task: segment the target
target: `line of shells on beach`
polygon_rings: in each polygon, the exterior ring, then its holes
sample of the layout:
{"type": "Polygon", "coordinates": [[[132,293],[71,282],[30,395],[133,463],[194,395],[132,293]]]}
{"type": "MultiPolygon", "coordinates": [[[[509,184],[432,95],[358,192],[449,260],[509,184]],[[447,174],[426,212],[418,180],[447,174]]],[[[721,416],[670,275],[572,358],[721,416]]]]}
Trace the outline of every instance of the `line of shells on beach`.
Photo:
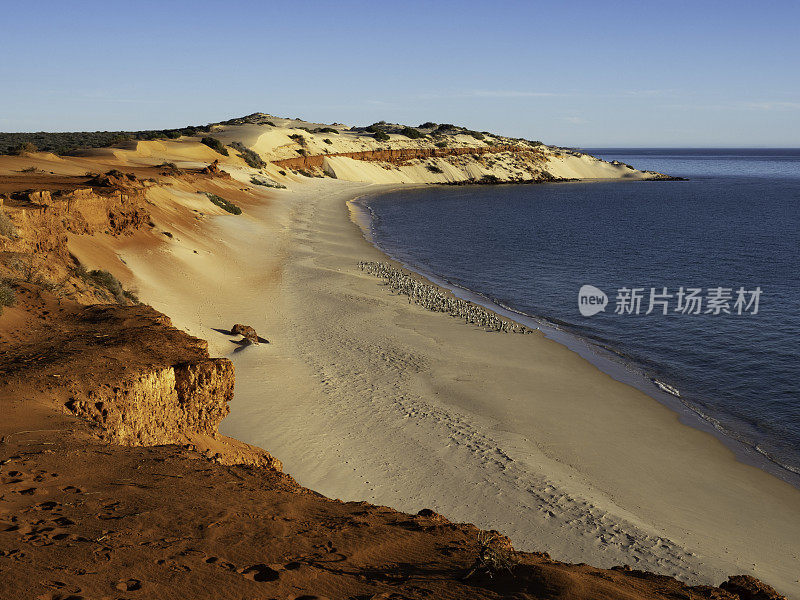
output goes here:
{"type": "Polygon", "coordinates": [[[475,325],[490,331],[509,333],[530,333],[531,330],[508,319],[503,318],[483,307],[472,302],[448,295],[437,286],[424,283],[405,272],[387,263],[370,261],[359,261],[358,266],[364,272],[383,279],[388,286],[398,293],[408,296],[409,302],[413,302],[431,311],[447,313],[454,317],[463,319],[466,323],[475,325]]]}

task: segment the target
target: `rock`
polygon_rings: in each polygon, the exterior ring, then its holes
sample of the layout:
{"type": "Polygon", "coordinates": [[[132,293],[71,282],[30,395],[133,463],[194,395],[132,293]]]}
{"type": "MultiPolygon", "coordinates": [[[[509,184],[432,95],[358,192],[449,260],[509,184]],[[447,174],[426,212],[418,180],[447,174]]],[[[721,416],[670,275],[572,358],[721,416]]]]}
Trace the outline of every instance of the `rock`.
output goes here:
{"type": "Polygon", "coordinates": [[[734,576],[729,576],[728,581],[721,584],[720,588],[732,594],[737,595],[743,600],[786,600],[786,597],[777,593],[772,587],[749,575],[736,575],[734,576]]]}
{"type": "Polygon", "coordinates": [[[249,344],[258,344],[261,340],[257,334],[254,328],[250,326],[236,323],[231,329],[231,333],[235,335],[237,334],[243,336],[245,341],[249,344]]]}
{"type": "Polygon", "coordinates": [[[215,160],[200,171],[201,173],[218,177],[230,178],[230,176],[227,172],[222,170],[219,165],[219,159],[215,160]]]}

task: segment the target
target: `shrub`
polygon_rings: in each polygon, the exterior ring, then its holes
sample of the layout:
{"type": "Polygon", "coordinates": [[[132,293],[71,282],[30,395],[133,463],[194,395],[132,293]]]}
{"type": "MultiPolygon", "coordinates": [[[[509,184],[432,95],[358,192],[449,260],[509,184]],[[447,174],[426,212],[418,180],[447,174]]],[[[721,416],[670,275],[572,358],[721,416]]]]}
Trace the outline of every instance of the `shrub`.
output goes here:
{"type": "Polygon", "coordinates": [[[485,136],[481,133],[476,131],[468,131],[464,133],[466,133],[474,138],[478,140],[483,140],[485,136]]]}
{"type": "Polygon", "coordinates": [[[35,152],[37,151],[37,147],[34,143],[30,142],[23,142],[16,146],[11,149],[11,153],[17,155],[22,155],[22,154],[35,152]]]}
{"type": "Polygon", "coordinates": [[[439,174],[444,172],[441,168],[436,165],[432,164],[429,164],[425,166],[430,172],[439,174]]]}
{"type": "Polygon", "coordinates": [[[0,210],[0,235],[10,238],[15,238],[17,234],[16,228],[11,220],[8,216],[6,212],[0,210]]]}
{"type": "Polygon", "coordinates": [[[260,179],[254,176],[252,176],[250,180],[251,184],[267,187],[279,189],[285,189],[286,186],[268,179],[260,179]]]}
{"type": "Polygon", "coordinates": [[[264,124],[274,127],[276,127],[275,123],[271,121],[265,121],[264,124]]]}
{"type": "Polygon", "coordinates": [[[478,535],[478,555],[470,569],[463,579],[468,579],[475,575],[492,577],[502,572],[512,573],[518,562],[512,548],[506,545],[500,535],[494,531],[480,531],[478,535]]]}
{"type": "Polygon", "coordinates": [[[210,136],[206,136],[201,139],[201,142],[217,152],[218,153],[224,156],[229,156],[228,151],[219,139],[210,136]]]}
{"type": "Polygon", "coordinates": [[[439,148],[446,148],[448,145],[449,144],[445,141],[440,141],[435,143],[435,146],[439,148]]]}
{"type": "Polygon", "coordinates": [[[107,290],[115,299],[119,303],[125,303],[126,299],[123,286],[115,276],[109,272],[104,270],[93,270],[89,272],[89,280],[98,286],[107,290]]]}
{"type": "Polygon", "coordinates": [[[390,136],[384,132],[379,130],[374,133],[374,138],[379,141],[388,141],[390,138],[390,136]]]}
{"type": "Polygon", "coordinates": [[[446,124],[441,124],[437,127],[437,131],[444,131],[458,129],[453,124],[449,124],[445,123],[446,124]]]}
{"type": "Polygon", "coordinates": [[[306,150],[301,148],[300,149],[296,149],[296,152],[301,155],[304,156],[307,154],[306,150]]]}
{"type": "Polygon", "coordinates": [[[14,291],[8,284],[4,282],[0,282],[0,313],[1,315],[4,307],[9,306],[7,307],[13,306],[16,300],[16,295],[14,291]]]}
{"type": "Polygon", "coordinates": [[[314,133],[326,133],[339,134],[339,132],[337,129],[329,127],[321,127],[323,128],[318,128],[314,130],[314,133]]]}
{"type": "Polygon", "coordinates": [[[421,129],[431,129],[437,127],[437,124],[433,122],[426,122],[417,126],[421,129]]]}
{"type": "Polygon", "coordinates": [[[322,140],[324,141],[323,142],[330,145],[333,142],[330,139],[326,138],[322,140]]]}
{"type": "Polygon", "coordinates": [[[213,193],[205,192],[204,193],[208,198],[211,202],[230,213],[235,215],[239,215],[243,212],[238,206],[213,193]]]}
{"type": "Polygon", "coordinates": [[[76,276],[82,279],[86,280],[90,278],[89,272],[86,268],[82,263],[78,262],[72,269],[72,273],[76,276]]]}
{"type": "Polygon", "coordinates": [[[239,141],[231,143],[231,146],[239,152],[243,160],[251,167],[255,169],[260,169],[266,166],[267,163],[262,159],[258,153],[247,147],[239,141]]]}
{"type": "Polygon", "coordinates": [[[304,146],[306,143],[306,141],[305,137],[301,134],[290,134],[288,137],[294,140],[299,144],[304,146]]]}
{"type": "Polygon", "coordinates": [[[417,139],[426,137],[424,134],[413,128],[409,127],[404,127],[399,133],[411,139],[417,139]]]}
{"type": "Polygon", "coordinates": [[[169,139],[176,139],[180,138],[182,134],[181,131],[177,130],[167,130],[165,131],[164,132],[164,136],[169,139]]]}
{"type": "Polygon", "coordinates": [[[131,291],[129,290],[123,290],[123,294],[125,298],[135,304],[139,304],[139,299],[137,295],[131,291]]]}
{"type": "Polygon", "coordinates": [[[376,133],[381,131],[381,129],[377,123],[368,126],[364,129],[368,132],[372,133],[376,133]]]}
{"type": "Polygon", "coordinates": [[[287,175],[286,171],[282,170],[280,170],[278,171],[280,175],[285,176],[287,175]]]}

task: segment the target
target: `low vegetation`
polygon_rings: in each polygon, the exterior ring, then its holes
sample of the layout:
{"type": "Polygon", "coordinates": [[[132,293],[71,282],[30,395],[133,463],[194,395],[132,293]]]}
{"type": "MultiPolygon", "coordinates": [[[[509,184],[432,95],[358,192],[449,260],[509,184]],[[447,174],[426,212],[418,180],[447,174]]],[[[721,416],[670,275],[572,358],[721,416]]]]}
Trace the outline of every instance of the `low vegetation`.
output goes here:
{"type": "Polygon", "coordinates": [[[39,149],[33,142],[27,141],[19,144],[10,149],[10,154],[15,155],[23,155],[29,153],[35,152],[39,149]]]}
{"type": "Polygon", "coordinates": [[[475,575],[482,575],[492,577],[504,571],[511,574],[518,562],[509,544],[496,532],[481,531],[478,535],[478,555],[473,565],[463,578],[467,579],[475,575]]]}
{"type": "Polygon", "coordinates": [[[265,179],[254,176],[250,177],[250,182],[255,185],[278,189],[284,189],[287,187],[284,185],[268,179],[265,179]]]}
{"type": "Polygon", "coordinates": [[[14,238],[17,236],[17,232],[16,228],[11,220],[5,211],[0,211],[0,235],[10,238],[14,238]]]}
{"type": "Polygon", "coordinates": [[[416,129],[409,127],[404,127],[399,133],[402,135],[411,139],[417,139],[424,138],[427,136],[423,133],[422,133],[416,129]]]}
{"type": "Polygon", "coordinates": [[[379,130],[374,133],[374,138],[379,141],[388,141],[391,137],[386,133],[382,131],[379,130]]]}
{"type": "Polygon", "coordinates": [[[439,148],[446,148],[448,145],[449,144],[445,141],[440,141],[435,143],[435,146],[439,148]]]}
{"type": "Polygon", "coordinates": [[[485,136],[481,132],[469,130],[470,131],[463,132],[469,135],[478,140],[484,140],[485,136]]]}
{"type": "Polygon", "coordinates": [[[88,273],[88,279],[96,285],[107,290],[119,304],[125,304],[129,301],[134,303],[138,303],[138,299],[134,293],[124,289],[122,285],[116,277],[110,272],[103,270],[93,270],[88,273]]]}
{"type": "Polygon", "coordinates": [[[8,307],[13,306],[16,300],[16,295],[12,287],[8,283],[4,281],[0,281],[0,314],[2,314],[4,307],[8,307]]]}
{"type": "Polygon", "coordinates": [[[324,140],[323,138],[323,142],[330,145],[332,144],[332,142],[329,138],[325,138],[324,140]]]}
{"type": "Polygon", "coordinates": [[[229,201],[215,194],[208,192],[203,192],[208,198],[211,202],[224,210],[232,214],[236,215],[240,215],[242,212],[241,208],[229,201]]]}
{"type": "Polygon", "coordinates": [[[258,153],[242,144],[243,143],[237,141],[230,144],[231,147],[238,151],[240,155],[247,165],[253,168],[258,169],[264,168],[267,164],[258,153]]]}
{"type": "Polygon", "coordinates": [[[434,164],[429,164],[427,165],[426,166],[427,170],[433,173],[439,174],[443,173],[443,170],[438,166],[434,164]]]}
{"type": "Polygon", "coordinates": [[[320,127],[322,128],[317,128],[313,130],[313,133],[324,133],[339,134],[339,131],[337,129],[329,127],[320,127]]]}
{"type": "Polygon", "coordinates": [[[206,145],[218,153],[224,156],[229,156],[229,152],[222,142],[218,139],[211,136],[206,136],[201,139],[201,143],[206,145]]]}
{"type": "Polygon", "coordinates": [[[45,132],[0,132],[0,154],[17,154],[39,150],[58,154],[67,155],[77,150],[92,148],[108,147],[119,142],[166,139],[176,139],[182,136],[193,136],[211,131],[211,125],[202,125],[162,130],[122,131],[68,132],[51,133],[45,132]]]}

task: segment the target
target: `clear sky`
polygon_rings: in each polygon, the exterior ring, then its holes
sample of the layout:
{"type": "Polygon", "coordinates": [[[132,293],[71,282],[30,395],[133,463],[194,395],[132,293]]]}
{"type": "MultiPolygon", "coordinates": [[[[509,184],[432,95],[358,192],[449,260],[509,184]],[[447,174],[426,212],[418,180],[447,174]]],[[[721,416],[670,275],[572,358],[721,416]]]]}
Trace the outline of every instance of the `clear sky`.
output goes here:
{"type": "Polygon", "coordinates": [[[656,1],[583,0],[536,2],[472,1],[250,1],[38,1],[0,0],[3,50],[0,60],[0,127],[1,131],[158,129],[217,121],[258,111],[316,121],[365,125],[380,120],[416,125],[425,121],[448,122],[553,144],[581,146],[800,146],[800,0],[656,1]]]}

